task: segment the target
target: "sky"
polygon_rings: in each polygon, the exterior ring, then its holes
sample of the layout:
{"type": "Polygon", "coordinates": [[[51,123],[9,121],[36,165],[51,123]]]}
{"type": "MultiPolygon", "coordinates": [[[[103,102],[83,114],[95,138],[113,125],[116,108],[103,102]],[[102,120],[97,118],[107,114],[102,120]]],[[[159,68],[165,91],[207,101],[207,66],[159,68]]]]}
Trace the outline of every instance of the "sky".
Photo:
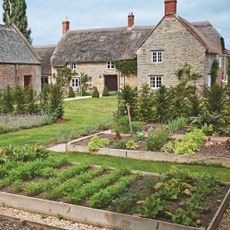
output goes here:
{"type": "MultiPolygon", "coordinates": [[[[155,25],[160,21],[164,14],[164,0],[27,0],[27,13],[29,26],[32,30],[33,45],[44,45],[57,44],[61,36],[62,22],[66,17],[70,20],[71,24],[70,26],[72,30],[94,28],[115,27],[126,26],[128,13],[133,12],[135,16],[135,24],[140,26],[151,25],[155,25]]],[[[191,22],[209,20],[225,39],[226,47],[230,50],[230,0],[177,0],[178,15],[191,22]]],[[[0,25],[2,22],[2,7],[0,7],[0,25]]],[[[2,6],[2,0],[0,0],[0,5],[2,6]]]]}

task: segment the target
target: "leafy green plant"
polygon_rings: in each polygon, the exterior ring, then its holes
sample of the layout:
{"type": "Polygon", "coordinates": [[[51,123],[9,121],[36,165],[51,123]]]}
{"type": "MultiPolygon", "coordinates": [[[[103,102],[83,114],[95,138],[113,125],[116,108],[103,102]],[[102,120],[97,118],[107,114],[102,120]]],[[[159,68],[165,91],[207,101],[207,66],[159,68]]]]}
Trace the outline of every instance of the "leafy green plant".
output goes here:
{"type": "Polygon", "coordinates": [[[98,136],[94,136],[88,144],[88,148],[90,152],[99,150],[100,148],[104,148],[109,144],[109,140],[105,138],[99,138],[98,136]]]}
{"type": "Polygon", "coordinates": [[[118,149],[125,149],[126,147],[127,141],[123,140],[119,140],[115,142],[113,146],[113,148],[118,149]]]}
{"type": "Polygon", "coordinates": [[[127,140],[126,146],[125,144],[126,149],[131,150],[135,150],[139,147],[138,144],[136,144],[134,140],[129,140],[128,142],[127,140]]]}
{"type": "Polygon", "coordinates": [[[206,137],[202,130],[203,129],[194,129],[193,131],[186,133],[182,140],[177,140],[175,143],[175,153],[178,154],[187,155],[191,155],[195,153],[204,143],[206,139],[206,137]]]}
{"type": "Polygon", "coordinates": [[[187,121],[186,118],[182,117],[179,117],[175,119],[169,122],[168,121],[168,126],[169,130],[173,133],[174,132],[176,132],[184,128],[186,124],[187,121]]]}
{"type": "Polygon", "coordinates": [[[147,146],[148,150],[155,151],[160,150],[169,138],[170,134],[169,130],[165,127],[161,127],[154,130],[150,130],[147,140],[147,146]]]}
{"type": "Polygon", "coordinates": [[[69,91],[68,96],[70,98],[74,98],[76,96],[74,91],[72,87],[69,87],[69,91]]]}
{"type": "Polygon", "coordinates": [[[101,190],[97,193],[96,193],[90,198],[88,203],[90,207],[97,208],[102,208],[112,203],[113,200],[119,195],[123,193],[127,190],[127,187],[137,178],[134,176],[127,176],[120,178],[118,182],[106,188],[101,190]]]}

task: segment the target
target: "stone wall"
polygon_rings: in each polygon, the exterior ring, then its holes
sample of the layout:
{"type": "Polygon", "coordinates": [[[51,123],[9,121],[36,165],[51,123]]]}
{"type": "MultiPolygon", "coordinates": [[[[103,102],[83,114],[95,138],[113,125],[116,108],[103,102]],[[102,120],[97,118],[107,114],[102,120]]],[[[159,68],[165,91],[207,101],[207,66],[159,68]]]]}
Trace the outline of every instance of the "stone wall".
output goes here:
{"type": "MultiPolygon", "coordinates": [[[[118,77],[118,89],[124,88],[124,84],[127,84],[133,87],[137,87],[137,78],[136,76],[124,77],[115,69],[108,69],[107,67],[107,63],[84,63],[80,64],[77,64],[77,67],[75,71],[78,74],[82,73],[86,74],[91,77],[92,77],[91,86],[96,86],[101,94],[103,92],[104,84],[104,76],[107,75],[117,75],[118,77]]],[[[53,67],[52,68],[52,82],[56,82],[54,77],[57,73],[57,68],[53,67]]]]}
{"type": "Polygon", "coordinates": [[[19,85],[24,86],[24,76],[32,76],[32,86],[35,90],[39,92],[41,89],[41,66],[39,65],[26,65],[6,64],[0,64],[0,88],[3,88],[7,86],[7,85],[14,86],[18,84],[21,84],[19,85]]]}
{"type": "Polygon", "coordinates": [[[205,53],[205,49],[197,39],[174,17],[170,18],[164,18],[156,28],[154,31],[137,52],[138,60],[138,88],[145,83],[149,83],[149,76],[154,75],[162,75],[162,84],[168,87],[173,86],[179,83],[178,79],[175,74],[175,72],[178,68],[186,63],[190,64],[191,66],[201,74],[202,74],[203,78],[198,80],[197,83],[199,85],[207,84],[208,64],[207,64],[205,69],[206,58],[205,53]],[[163,62],[156,64],[152,62],[152,50],[161,50],[163,54],[163,62]]]}

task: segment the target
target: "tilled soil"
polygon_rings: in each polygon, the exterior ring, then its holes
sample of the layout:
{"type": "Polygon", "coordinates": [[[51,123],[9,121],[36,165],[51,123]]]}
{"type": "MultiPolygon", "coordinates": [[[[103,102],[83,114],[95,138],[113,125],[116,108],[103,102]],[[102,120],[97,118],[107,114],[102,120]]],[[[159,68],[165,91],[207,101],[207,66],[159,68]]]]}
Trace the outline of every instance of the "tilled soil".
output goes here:
{"type": "Polygon", "coordinates": [[[229,207],[226,211],[217,229],[218,230],[229,230],[230,228],[230,205],[229,207]]]}

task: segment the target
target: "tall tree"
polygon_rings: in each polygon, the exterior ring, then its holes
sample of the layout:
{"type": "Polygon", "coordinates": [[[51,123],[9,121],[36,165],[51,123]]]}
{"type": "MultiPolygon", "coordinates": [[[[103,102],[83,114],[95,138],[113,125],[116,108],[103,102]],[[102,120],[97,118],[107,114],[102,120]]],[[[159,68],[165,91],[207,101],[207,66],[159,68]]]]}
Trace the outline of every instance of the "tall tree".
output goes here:
{"type": "Polygon", "coordinates": [[[3,22],[7,25],[15,24],[21,32],[27,39],[30,43],[32,43],[31,34],[31,29],[28,29],[28,22],[26,14],[27,6],[25,0],[3,0],[3,22]]]}

